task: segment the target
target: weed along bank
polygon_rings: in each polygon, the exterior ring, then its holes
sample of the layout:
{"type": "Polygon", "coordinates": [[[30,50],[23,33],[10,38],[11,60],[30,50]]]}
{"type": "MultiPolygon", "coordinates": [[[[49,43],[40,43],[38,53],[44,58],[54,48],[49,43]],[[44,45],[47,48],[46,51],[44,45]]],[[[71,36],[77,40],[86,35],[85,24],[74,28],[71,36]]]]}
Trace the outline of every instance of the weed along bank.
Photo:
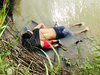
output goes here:
{"type": "Polygon", "coordinates": [[[5,75],[28,75],[26,74],[33,75],[62,75],[71,75],[76,74],[80,75],[82,74],[87,75],[91,74],[95,75],[99,74],[99,67],[100,69],[99,62],[99,46],[100,41],[98,33],[99,33],[99,27],[100,29],[98,18],[99,20],[99,10],[96,9],[100,9],[100,3],[98,0],[96,1],[89,0],[79,1],[73,1],[75,0],[69,1],[61,0],[57,1],[47,0],[39,0],[35,1],[31,0],[26,1],[24,0],[14,0],[16,1],[10,0],[1,0],[0,3],[0,65],[0,74],[5,75]],[[22,34],[27,33],[28,34],[23,37],[26,39],[22,39],[22,34]],[[65,37],[66,34],[70,36],[72,37],[65,37]],[[63,35],[59,36],[61,32],[63,35]],[[35,36],[33,35],[35,32],[35,36]],[[77,33],[82,33],[80,34],[77,33]],[[61,37],[64,36],[63,38],[61,37]],[[22,42],[25,41],[24,43],[22,42]]]}

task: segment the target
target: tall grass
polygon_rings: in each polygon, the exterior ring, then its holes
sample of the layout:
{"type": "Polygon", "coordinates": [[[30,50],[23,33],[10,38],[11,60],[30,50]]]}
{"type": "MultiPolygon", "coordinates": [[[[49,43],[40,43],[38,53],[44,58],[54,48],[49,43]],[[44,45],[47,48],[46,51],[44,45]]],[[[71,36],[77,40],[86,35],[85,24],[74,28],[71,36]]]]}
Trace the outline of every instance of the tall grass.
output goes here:
{"type": "Polygon", "coordinates": [[[46,69],[46,75],[49,75],[48,70],[48,68],[46,64],[44,62],[46,69]]]}
{"type": "MultiPolygon", "coordinates": [[[[78,67],[76,68],[77,72],[76,70],[76,75],[97,75],[98,74],[99,75],[100,73],[100,53],[99,55],[100,51],[100,44],[97,44],[92,47],[90,48],[95,48],[94,52],[98,52],[98,54],[97,55],[93,55],[93,56],[94,57],[90,58],[86,56],[81,55],[80,51],[81,49],[81,47],[78,48],[78,51],[79,55],[83,57],[84,58],[84,62],[82,66],[82,64],[78,64],[78,67]]],[[[0,74],[5,75],[7,75],[7,70],[10,66],[14,65],[12,62],[12,64],[5,61],[4,60],[4,56],[3,58],[4,54],[6,56],[10,54],[10,52],[5,52],[7,51],[4,50],[0,51],[0,74]],[[4,67],[4,66],[6,63],[7,65],[4,67]]],[[[50,75],[54,75],[52,74],[57,73],[58,70],[60,66],[60,58],[56,50],[55,49],[49,42],[43,34],[44,37],[50,45],[57,56],[58,60],[58,64],[56,68],[54,69],[53,70],[53,65],[48,55],[41,49],[40,49],[46,56],[49,62],[51,71],[50,75]]],[[[6,17],[6,11],[7,1],[9,0],[6,0],[5,4],[1,11],[0,12],[0,19],[2,16],[2,20],[0,24],[0,30],[1,34],[0,32],[0,39],[1,37],[3,34],[3,33],[5,30],[7,26],[8,25],[3,25],[6,17]]],[[[25,73],[25,75],[29,74],[28,73],[28,71],[33,61],[32,60],[25,73]]],[[[49,75],[48,73],[48,69],[46,64],[44,62],[46,69],[46,75],[49,75]]],[[[18,42],[16,41],[20,38],[18,37],[11,45],[12,45],[16,42],[18,42]]],[[[100,39],[93,39],[93,41],[98,40],[99,42],[100,39]]],[[[19,32],[23,30],[24,26],[20,31],[19,29],[19,32]]],[[[30,22],[29,20],[25,26],[30,22]]]]}
{"type": "Polygon", "coordinates": [[[6,0],[5,4],[1,11],[0,12],[0,17],[1,21],[0,26],[0,32],[1,30],[0,37],[1,37],[3,33],[7,26],[8,25],[3,26],[4,21],[5,21],[6,16],[6,12],[7,0],[6,0]]]}
{"type": "MultiPolygon", "coordinates": [[[[3,57],[4,55],[8,55],[11,53],[9,52],[4,53],[6,52],[0,52],[0,74],[8,75],[7,74],[7,69],[11,66],[15,64],[11,64],[5,61],[3,61],[4,58],[3,57]],[[6,67],[2,67],[5,65],[6,67]],[[4,64],[6,63],[7,65],[4,64]]],[[[5,32],[6,27],[9,27],[7,25],[3,25],[7,14],[6,11],[7,4],[8,0],[6,0],[5,4],[1,11],[0,12],[0,18],[2,18],[0,25],[0,33],[1,31],[0,36],[1,39],[1,35],[2,37],[4,30],[5,32]]],[[[51,73],[50,74],[51,75],[55,72],[56,74],[60,66],[60,59],[58,53],[56,51],[46,38],[45,38],[53,49],[56,54],[58,58],[58,65],[55,69],[54,71],[53,68],[53,64],[52,64],[50,59],[48,55],[42,50],[41,50],[46,56],[50,64],[51,73]]],[[[32,63],[32,60],[25,73],[25,75],[29,74],[28,73],[28,71],[32,63]]],[[[20,29],[18,34],[17,35],[23,30],[25,26],[27,26],[30,21],[28,21],[22,29],[20,29]]],[[[17,42],[20,36],[18,37],[17,37],[15,41],[11,44],[9,45],[11,46],[16,42],[17,42]]],[[[48,69],[46,64],[44,62],[46,69],[46,75],[50,75],[48,74],[48,69]]],[[[1,50],[4,51],[6,50],[1,50]]],[[[45,37],[45,36],[44,35],[44,37],[45,37]]],[[[5,47],[6,47],[6,46],[5,45],[5,47]]]]}
{"type": "MultiPolygon", "coordinates": [[[[0,39],[1,37],[3,34],[3,33],[5,30],[7,26],[8,25],[3,25],[4,22],[7,14],[6,11],[7,1],[9,0],[6,0],[6,1],[3,7],[0,12],[0,17],[1,21],[0,26],[0,39]]],[[[9,52],[5,52],[5,50],[2,50],[2,52],[0,52],[0,74],[1,74],[7,75],[7,68],[10,66],[6,66],[5,69],[3,66],[8,62],[3,61],[3,56],[5,55],[9,55],[10,53],[9,52]],[[4,51],[4,52],[3,53],[3,51],[4,51]]],[[[7,64],[9,65],[9,63],[7,64]]]]}
{"type": "Polygon", "coordinates": [[[5,68],[4,70],[2,60],[0,55],[0,62],[2,70],[1,68],[1,70],[3,73],[4,75],[5,73],[5,68]]]}
{"type": "MultiPolygon", "coordinates": [[[[50,71],[51,69],[50,74],[51,75],[55,74],[54,73],[55,71],[55,73],[59,70],[53,70],[53,65],[50,58],[49,57],[46,53],[47,52],[45,52],[41,49],[37,47],[32,46],[34,47],[33,48],[39,49],[41,51],[45,54],[48,60],[50,65],[50,71]]],[[[46,75],[49,75],[47,66],[44,62],[46,69],[46,75]]],[[[60,68],[55,67],[58,69],[60,68]]]]}
{"type": "MultiPolygon", "coordinates": [[[[53,64],[52,64],[50,59],[48,55],[41,49],[40,49],[46,56],[49,62],[51,71],[50,75],[54,74],[53,73],[53,64]]],[[[48,72],[46,69],[46,74],[48,72]]],[[[46,64],[45,67],[47,68],[46,64]]]]}
{"type": "Polygon", "coordinates": [[[28,71],[33,61],[32,60],[25,73],[25,75],[29,74],[28,73],[28,71]]]}
{"type": "MultiPolygon", "coordinates": [[[[33,48],[39,49],[41,51],[45,54],[49,62],[51,71],[50,70],[50,75],[53,75],[55,72],[56,74],[60,66],[60,58],[56,50],[55,49],[46,38],[41,31],[40,31],[46,40],[52,48],[56,55],[57,55],[58,61],[58,65],[55,69],[54,71],[53,69],[53,65],[49,57],[46,53],[47,52],[45,52],[41,49],[37,47],[32,46],[34,47],[33,48]]],[[[48,72],[47,66],[44,62],[46,69],[46,75],[49,75],[48,72]]]]}
{"type": "Polygon", "coordinates": [[[46,38],[41,31],[40,31],[46,40],[52,48],[56,55],[57,55],[58,61],[58,66],[54,69],[56,70],[54,70],[56,74],[60,66],[60,61],[61,63],[60,58],[56,50],[55,49],[46,38]]]}
{"type": "MultiPolygon", "coordinates": [[[[100,44],[95,44],[97,45],[93,45],[90,49],[92,53],[92,54],[89,55],[91,56],[84,56],[80,54],[80,53],[79,51],[79,55],[83,57],[84,59],[85,60],[80,63],[82,64],[78,64],[78,67],[76,69],[77,71],[75,75],[79,74],[80,75],[99,75],[100,73],[100,44]],[[96,50],[91,50],[92,48],[96,50]]],[[[100,39],[93,39],[93,41],[98,41],[96,40],[100,41],[100,39]]],[[[78,51],[82,50],[81,49],[79,46],[78,50],[79,49],[78,51]]],[[[79,60],[81,60],[80,58],[79,60]]]]}

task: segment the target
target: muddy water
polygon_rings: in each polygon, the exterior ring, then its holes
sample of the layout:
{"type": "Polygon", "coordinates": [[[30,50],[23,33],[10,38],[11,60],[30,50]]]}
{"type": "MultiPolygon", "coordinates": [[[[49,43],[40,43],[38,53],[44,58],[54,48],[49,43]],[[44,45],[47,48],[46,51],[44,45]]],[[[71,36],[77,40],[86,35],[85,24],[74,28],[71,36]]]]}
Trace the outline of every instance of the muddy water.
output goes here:
{"type": "MultiPolygon", "coordinates": [[[[67,47],[68,51],[64,51],[60,48],[59,47],[59,52],[63,57],[64,58],[76,58],[78,54],[78,47],[81,46],[81,54],[86,55],[86,54],[88,50],[91,46],[89,39],[84,39],[82,38],[90,37],[94,37],[98,38],[100,37],[99,32],[100,34],[100,20],[100,13],[100,0],[19,0],[16,4],[13,11],[13,19],[15,24],[19,30],[24,26],[26,25],[28,28],[29,29],[31,30],[36,26],[30,22],[27,25],[26,23],[31,20],[33,20],[37,22],[38,23],[43,23],[49,28],[53,26],[54,26],[55,22],[56,22],[61,26],[69,27],[70,24],[80,23],[80,22],[84,23],[84,26],[78,27],[68,28],[69,30],[74,31],[78,31],[84,29],[85,27],[89,27],[90,30],[86,33],[79,34],[69,38],[65,38],[61,39],[61,41],[63,44],[63,45],[67,47]],[[82,39],[83,39],[83,42],[79,43],[78,45],[74,45],[75,41],[82,39]]],[[[54,59],[54,52],[51,50],[47,51],[47,52],[49,56],[54,59]]],[[[23,33],[24,31],[25,30],[20,31],[23,33]]]]}

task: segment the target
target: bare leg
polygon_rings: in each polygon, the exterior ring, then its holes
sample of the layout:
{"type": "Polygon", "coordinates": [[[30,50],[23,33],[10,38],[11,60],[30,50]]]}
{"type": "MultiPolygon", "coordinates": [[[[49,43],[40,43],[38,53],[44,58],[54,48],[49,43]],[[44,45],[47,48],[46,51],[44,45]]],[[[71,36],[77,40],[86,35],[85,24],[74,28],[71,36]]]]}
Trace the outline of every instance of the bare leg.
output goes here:
{"type": "Polygon", "coordinates": [[[86,29],[85,27],[85,29],[81,31],[73,32],[73,34],[77,34],[85,32],[89,30],[88,26],[86,29]]]}
{"type": "Polygon", "coordinates": [[[62,45],[62,44],[60,40],[52,40],[54,44],[56,42],[60,44],[58,45],[62,45]]]}
{"type": "Polygon", "coordinates": [[[83,23],[80,23],[76,24],[70,25],[70,27],[76,26],[80,26],[84,24],[83,23]]]}
{"type": "Polygon", "coordinates": [[[54,43],[58,41],[59,40],[52,40],[53,42],[54,43]]]}
{"type": "Polygon", "coordinates": [[[64,47],[59,45],[60,44],[56,44],[55,43],[54,48],[61,47],[64,51],[68,51],[67,50],[66,48],[62,48],[64,47]]]}
{"type": "Polygon", "coordinates": [[[55,44],[54,47],[55,48],[59,47],[59,44],[55,44]]]}

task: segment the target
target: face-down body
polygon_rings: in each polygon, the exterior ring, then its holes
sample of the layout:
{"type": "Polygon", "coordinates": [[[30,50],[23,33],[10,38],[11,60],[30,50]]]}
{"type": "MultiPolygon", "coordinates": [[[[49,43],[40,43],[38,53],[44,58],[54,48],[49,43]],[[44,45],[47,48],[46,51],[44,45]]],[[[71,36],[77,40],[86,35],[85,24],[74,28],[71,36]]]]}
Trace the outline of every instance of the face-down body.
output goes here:
{"type": "MultiPolygon", "coordinates": [[[[27,30],[27,34],[31,35],[30,36],[30,37],[31,38],[26,38],[29,37],[28,35],[24,36],[26,35],[24,34],[21,36],[25,39],[26,39],[30,40],[28,41],[32,43],[34,42],[35,46],[36,44],[36,42],[38,41],[39,44],[37,45],[41,45],[39,47],[41,46],[41,48],[46,49],[51,49],[52,48],[49,44],[50,42],[52,44],[56,42],[59,44],[51,45],[56,48],[57,47],[60,45],[58,40],[54,40],[56,39],[65,38],[63,37],[71,36],[75,34],[77,34],[85,32],[90,29],[86,28],[85,29],[81,31],[71,32],[67,30],[68,31],[64,30],[67,29],[63,26],[59,26],[50,28],[46,28],[46,26],[42,23],[39,24],[32,30],[34,31],[27,30]],[[46,41],[46,39],[49,40],[49,43],[46,41]],[[36,41],[36,38],[38,40],[36,41]],[[34,39],[35,41],[33,41],[34,39]]],[[[71,25],[73,26],[71,27],[75,26],[79,26],[83,24],[80,23],[78,24],[71,25]]]]}

